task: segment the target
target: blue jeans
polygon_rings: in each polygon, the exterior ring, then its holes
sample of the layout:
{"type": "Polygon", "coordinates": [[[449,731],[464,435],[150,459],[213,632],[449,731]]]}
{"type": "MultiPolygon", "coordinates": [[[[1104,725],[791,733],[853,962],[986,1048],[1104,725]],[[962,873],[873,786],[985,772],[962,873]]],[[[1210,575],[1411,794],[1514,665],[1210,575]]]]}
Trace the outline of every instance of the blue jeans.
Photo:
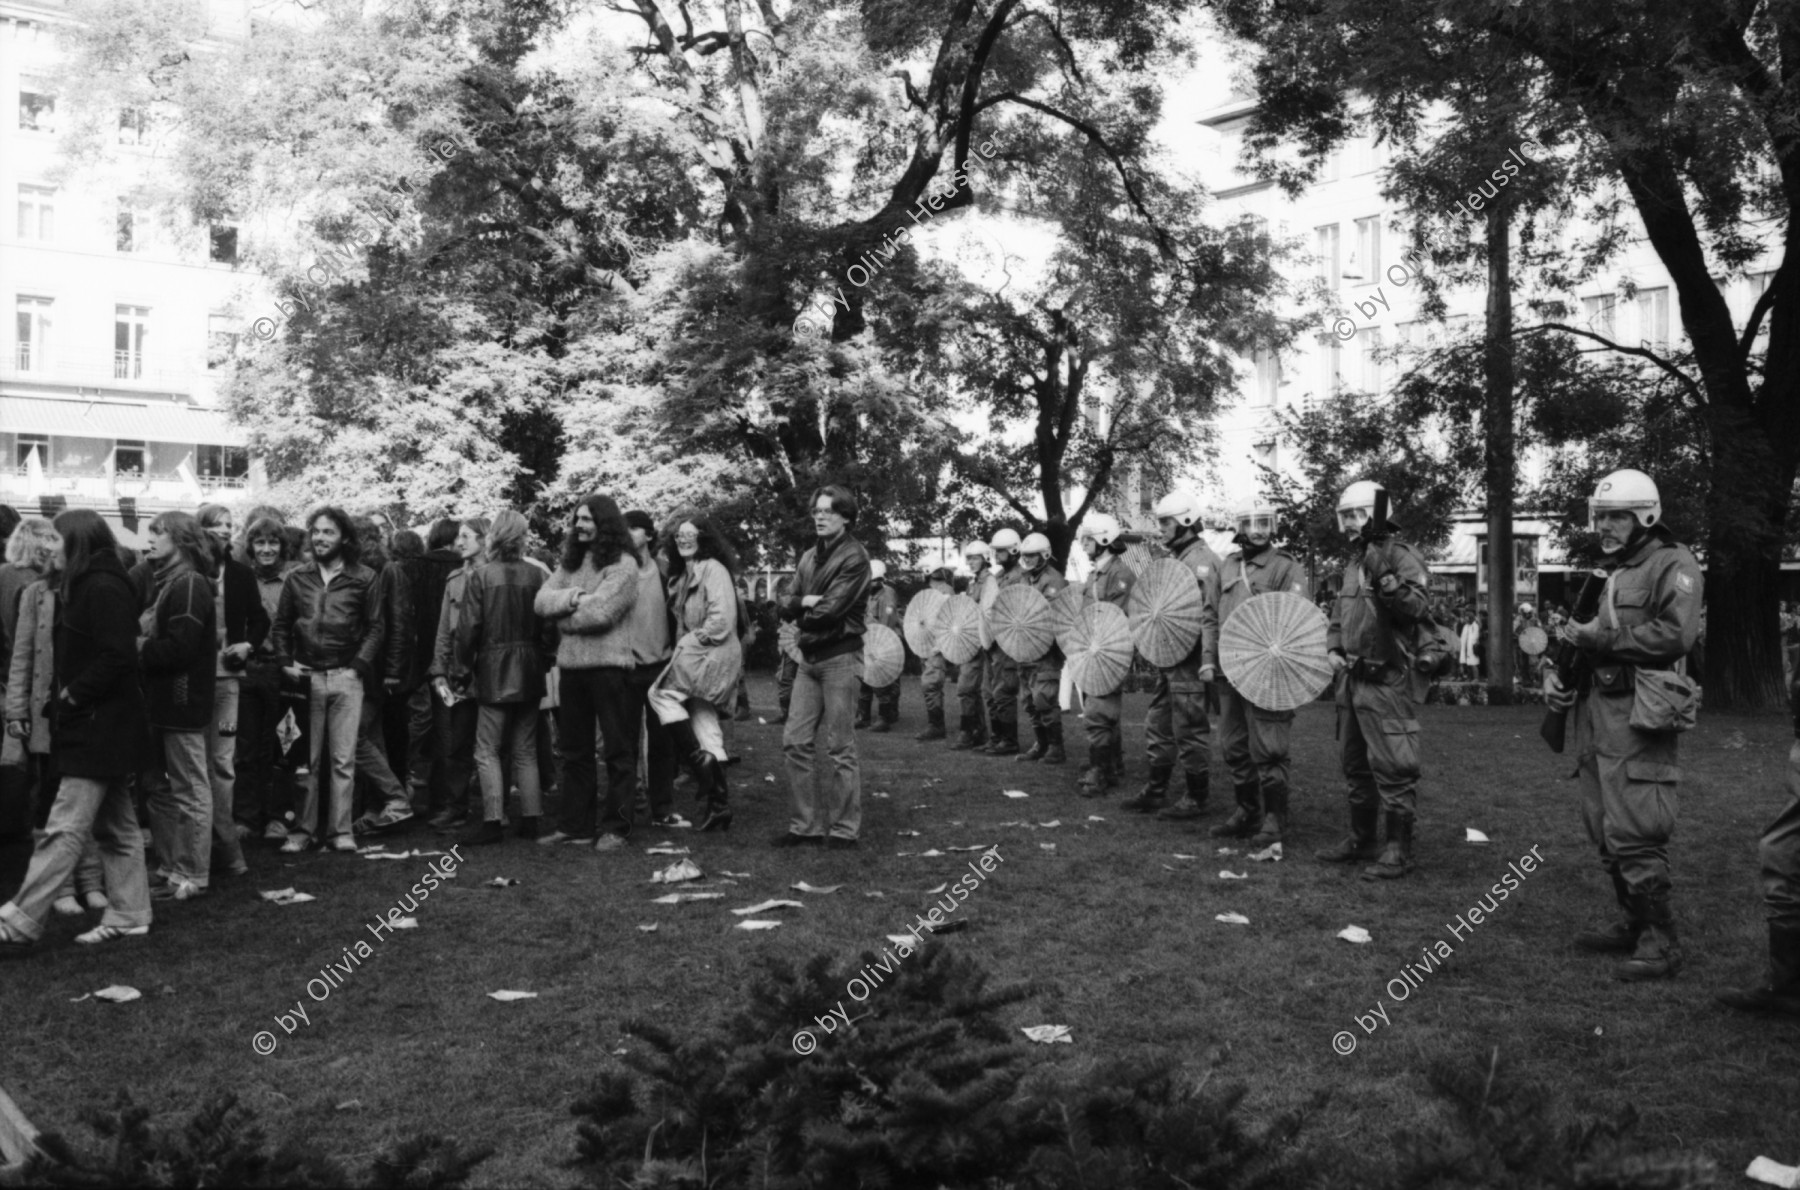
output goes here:
{"type": "Polygon", "coordinates": [[[499,755],[503,743],[510,755],[513,781],[519,790],[522,816],[535,819],[542,814],[537,753],[538,707],[535,701],[528,703],[480,704],[474,755],[480,781],[485,821],[502,822],[507,790],[499,755]]]}
{"type": "Polygon", "coordinates": [[[44,836],[36,846],[25,880],[11,902],[0,907],[0,918],[31,939],[41,937],[51,904],[79,863],[90,833],[98,845],[110,907],[103,915],[100,924],[127,929],[151,925],[152,916],[142,838],[133,802],[124,778],[102,779],[63,777],[51,808],[44,836]]]}
{"type": "Polygon", "coordinates": [[[859,834],[861,814],[860,774],[852,724],[863,671],[863,660],[860,650],[815,662],[799,662],[783,739],[793,811],[789,832],[808,837],[828,834],[854,840],[859,834]],[[823,745],[833,764],[828,807],[822,811],[815,773],[816,752],[823,745]]]}
{"type": "Polygon", "coordinates": [[[326,834],[350,835],[359,728],[363,699],[363,685],[355,671],[347,667],[310,673],[310,777],[299,811],[296,831],[307,836],[326,834]],[[329,779],[330,819],[321,823],[322,783],[329,779]]]}
{"type": "Polygon", "coordinates": [[[165,780],[153,783],[146,798],[161,871],[166,870],[170,879],[190,882],[202,889],[209,887],[214,801],[209,771],[209,758],[206,731],[158,730],[165,780]]]}

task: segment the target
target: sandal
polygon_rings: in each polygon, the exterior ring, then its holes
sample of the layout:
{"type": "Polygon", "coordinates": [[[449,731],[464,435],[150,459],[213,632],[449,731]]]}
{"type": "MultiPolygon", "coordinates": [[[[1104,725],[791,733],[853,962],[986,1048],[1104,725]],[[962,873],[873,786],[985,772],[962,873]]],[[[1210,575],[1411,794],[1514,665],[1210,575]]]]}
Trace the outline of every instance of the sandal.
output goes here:
{"type": "Polygon", "coordinates": [[[125,927],[102,925],[75,936],[74,941],[79,944],[92,945],[103,943],[126,937],[146,936],[149,932],[149,926],[125,927]]]}

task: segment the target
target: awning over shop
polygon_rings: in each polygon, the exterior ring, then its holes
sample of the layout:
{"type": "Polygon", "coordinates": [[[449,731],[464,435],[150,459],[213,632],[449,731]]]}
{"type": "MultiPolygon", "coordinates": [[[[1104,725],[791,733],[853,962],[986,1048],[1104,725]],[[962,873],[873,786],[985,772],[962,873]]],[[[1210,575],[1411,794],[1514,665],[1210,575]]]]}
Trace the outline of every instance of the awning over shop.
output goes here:
{"type": "Polygon", "coordinates": [[[230,425],[220,410],[173,403],[70,400],[9,395],[0,397],[0,429],[9,433],[38,434],[135,441],[241,446],[249,440],[242,429],[230,425]]]}

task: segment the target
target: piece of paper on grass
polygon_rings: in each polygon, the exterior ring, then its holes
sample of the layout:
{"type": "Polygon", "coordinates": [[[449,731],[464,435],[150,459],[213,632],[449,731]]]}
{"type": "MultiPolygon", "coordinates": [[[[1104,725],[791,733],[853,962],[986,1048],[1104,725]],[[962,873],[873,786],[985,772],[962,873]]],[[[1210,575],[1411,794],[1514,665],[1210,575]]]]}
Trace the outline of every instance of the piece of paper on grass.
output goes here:
{"type": "Polygon", "coordinates": [[[949,887],[947,883],[925,891],[925,895],[934,895],[942,893],[949,887]]]}
{"type": "Polygon", "coordinates": [[[1005,797],[1013,799],[1022,799],[1027,798],[1031,795],[1023,791],[1015,790],[1004,790],[1002,792],[1005,797]]]}
{"type": "Polygon", "coordinates": [[[1347,926],[1336,935],[1339,938],[1352,943],[1363,944],[1372,943],[1372,935],[1364,928],[1353,924],[1347,926]]]}
{"type": "Polygon", "coordinates": [[[725,894],[721,892],[701,891],[685,891],[670,893],[652,900],[652,904],[678,904],[691,901],[718,899],[724,899],[725,894]]]}
{"type": "Polygon", "coordinates": [[[1261,862],[1267,861],[1280,862],[1283,858],[1282,844],[1276,841],[1263,850],[1252,852],[1249,857],[1252,861],[1261,862]]]}
{"type": "Polygon", "coordinates": [[[1219,879],[1224,880],[1245,880],[1248,878],[1247,873],[1236,873],[1223,869],[1219,871],[1219,879]]]}
{"type": "Polygon", "coordinates": [[[778,920],[751,919],[738,922],[735,928],[742,930],[749,930],[753,931],[774,929],[783,924],[778,920]]]}
{"type": "Polygon", "coordinates": [[[1481,831],[1471,827],[1466,828],[1466,842],[1473,844],[1484,844],[1490,842],[1489,837],[1481,831]]]}
{"type": "Polygon", "coordinates": [[[1033,1042],[1047,1044],[1062,1043],[1073,1044],[1069,1026],[1061,1025],[1038,1025],[1040,1026],[1021,1027],[1021,1031],[1033,1042]]]}
{"type": "Polygon", "coordinates": [[[802,880],[790,886],[793,890],[822,895],[834,893],[844,887],[840,884],[822,887],[813,886],[802,880]]]}
{"type": "Polygon", "coordinates": [[[117,1003],[123,1003],[133,1001],[141,998],[141,992],[137,989],[124,985],[112,985],[92,993],[95,998],[117,1003]]]}
{"type": "Polygon", "coordinates": [[[1040,849],[1047,851],[1054,852],[1058,849],[1056,843],[1040,843],[1039,845],[1040,849]]]}
{"type": "Polygon", "coordinates": [[[651,878],[651,883],[678,883],[703,878],[703,871],[690,859],[683,858],[665,869],[654,873],[651,878]]]}
{"type": "Polygon", "coordinates": [[[947,847],[945,850],[949,852],[984,852],[990,850],[991,845],[974,845],[970,846],[955,846],[947,847]]]}
{"type": "Polygon", "coordinates": [[[804,908],[803,903],[796,900],[770,899],[749,907],[731,910],[734,915],[743,916],[764,912],[777,908],[804,908]]]}
{"type": "Polygon", "coordinates": [[[1791,1190],[1800,1190],[1800,1168],[1785,1166],[1767,1157],[1758,1155],[1745,1171],[1745,1176],[1768,1185],[1787,1188],[1791,1190]]]}
{"type": "Polygon", "coordinates": [[[636,928],[641,932],[657,932],[659,928],[659,923],[640,923],[636,928]]]}
{"type": "Polygon", "coordinates": [[[719,875],[736,879],[750,879],[752,874],[748,872],[735,872],[721,869],[719,875]]]}
{"type": "Polygon", "coordinates": [[[507,1002],[533,998],[537,998],[539,993],[514,990],[498,990],[486,994],[497,1001],[507,1002]]]}
{"type": "Polygon", "coordinates": [[[1234,912],[1216,915],[1215,920],[1225,924],[1244,925],[1250,924],[1249,919],[1242,915],[1234,912]]]}
{"type": "Polygon", "coordinates": [[[663,843],[656,846],[647,848],[645,854],[650,855],[682,856],[690,853],[688,848],[684,847],[678,848],[667,843],[663,843]]]}
{"type": "Polygon", "coordinates": [[[401,917],[392,920],[390,924],[390,929],[418,929],[418,922],[415,917],[401,917]]]}
{"type": "Polygon", "coordinates": [[[1172,853],[1173,857],[1179,860],[1193,860],[1197,859],[1197,856],[1189,854],[1177,853],[1172,853]]]}
{"type": "Polygon", "coordinates": [[[317,899],[308,894],[298,892],[293,887],[269,891],[264,891],[260,894],[263,899],[279,905],[285,905],[308,902],[317,899]]]}
{"type": "Polygon", "coordinates": [[[506,888],[520,884],[520,879],[500,876],[497,876],[487,881],[483,882],[484,887],[506,888]]]}
{"type": "Polygon", "coordinates": [[[919,837],[921,832],[914,830],[903,830],[896,830],[897,837],[919,837]]]}

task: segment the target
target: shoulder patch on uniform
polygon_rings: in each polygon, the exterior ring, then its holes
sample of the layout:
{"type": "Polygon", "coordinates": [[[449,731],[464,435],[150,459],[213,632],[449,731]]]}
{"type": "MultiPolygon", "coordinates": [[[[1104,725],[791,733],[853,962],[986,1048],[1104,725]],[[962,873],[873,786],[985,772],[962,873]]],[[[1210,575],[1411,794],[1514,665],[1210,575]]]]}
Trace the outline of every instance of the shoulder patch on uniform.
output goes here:
{"type": "Polygon", "coordinates": [[[1300,594],[1304,594],[1305,590],[1305,585],[1304,580],[1297,580],[1290,589],[1292,593],[1300,594]]]}
{"type": "Polygon", "coordinates": [[[1211,567],[1204,563],[1197,563],[1194,567],[1194,572],[1199,576],[1204,577],[1211,573],[1211,567]]]}
{"type": "Polygon", "coordinates": [[[1678,589],[1684,593],[1692,593],[1696,587],[1692,576],[1684,572],[1678,572],[1675,579],[1678,589]]]}

